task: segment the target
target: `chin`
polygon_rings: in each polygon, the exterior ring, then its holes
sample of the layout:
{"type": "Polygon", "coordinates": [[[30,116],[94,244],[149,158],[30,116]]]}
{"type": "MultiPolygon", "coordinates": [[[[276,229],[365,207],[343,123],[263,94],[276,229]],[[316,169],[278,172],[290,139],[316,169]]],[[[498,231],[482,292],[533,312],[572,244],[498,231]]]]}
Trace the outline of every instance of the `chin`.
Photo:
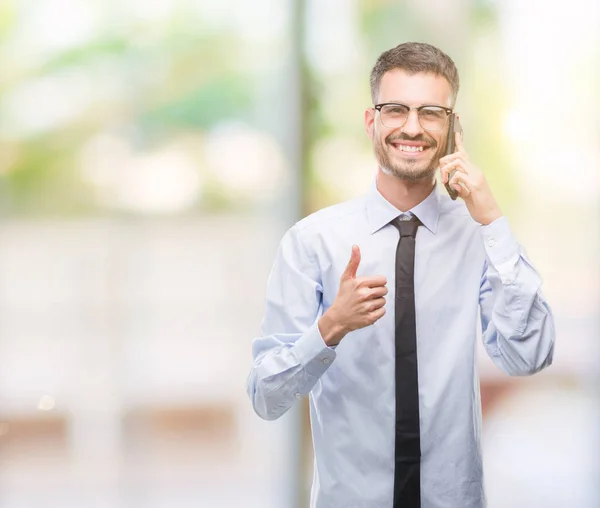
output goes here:
{"type": "Polygon", "coordinates": [[[433,180],[436,171],[425,171],[427,172],[412,173],[408,174],[404,173],[394,173],[394,176],[404,181],[411,182],[420,182],[424,181],[428,182],[433,180]]]}
{"type": "Polygon", "coordinates": [[[431,166],[424,168],[400,168],[384,164],[379,164],[382,171],[386,174],[397,178],[404,181],[413,182],[434,180],[436,168],[431,166]]]}

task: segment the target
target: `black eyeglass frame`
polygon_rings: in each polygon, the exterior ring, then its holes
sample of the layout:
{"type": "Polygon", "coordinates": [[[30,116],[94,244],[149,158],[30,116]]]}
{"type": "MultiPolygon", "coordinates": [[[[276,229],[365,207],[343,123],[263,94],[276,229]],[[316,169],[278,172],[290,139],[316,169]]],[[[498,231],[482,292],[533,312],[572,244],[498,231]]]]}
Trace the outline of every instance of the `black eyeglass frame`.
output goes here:
{"type": "MultiPolygon", "coordinates": [[[[408,120],[411,111],[416,109],[418,119],[420,124],[420,118],[419,114],[422,109],[427,108],[437,108],[445,111],[447,115],[445,121],[446,123],[449,117],[454,113],[453,109],[437,105],[429,104],[424,105],[416,107],[411,107],[407,105],[401,103],[393,102],[389,102],[385,103],[380,103],[373,106],[373,108],[381,114],[381,109],[386,106],[401,106],[408,109],[408,113],[406,119],[403,124],[396,128],[400,128],[404,126],[408,120]]],[[[438,132],[444,128],[446,124],[439,129],[427,129],[420,125],[424,130],[433,130],[434,132],[438,132]]]]}

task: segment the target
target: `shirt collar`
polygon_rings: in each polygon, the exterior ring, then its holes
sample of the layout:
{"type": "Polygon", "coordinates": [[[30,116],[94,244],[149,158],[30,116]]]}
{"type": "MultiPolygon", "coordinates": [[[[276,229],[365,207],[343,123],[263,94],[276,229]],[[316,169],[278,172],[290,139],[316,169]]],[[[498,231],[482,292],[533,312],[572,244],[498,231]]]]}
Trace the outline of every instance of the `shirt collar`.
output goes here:
{"type": "MultiPolygon", "coordinates": [[[[374,233],[403,213],[395,207],[381,195],[376,186],[376,180],[374,180],[370,190],[366,197],[366,203],[370,234],[374,233]]],[[[425,199],[410,210],[432,233],[436,233],[439,216],[439,206],[437,182],[433,190],[425,199]]]]}

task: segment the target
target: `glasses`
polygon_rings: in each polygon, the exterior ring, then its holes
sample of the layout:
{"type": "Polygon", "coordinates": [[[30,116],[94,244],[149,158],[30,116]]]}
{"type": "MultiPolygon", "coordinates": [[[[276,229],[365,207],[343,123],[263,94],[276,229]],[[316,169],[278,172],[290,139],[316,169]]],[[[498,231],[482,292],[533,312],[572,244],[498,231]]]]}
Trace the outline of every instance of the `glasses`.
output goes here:
{"type": "Polygon", "coordinates": [[[402,127],[406,122],[411,110],[416,109],[420,126],[425,130],[432,131],[437,131],[441,130],[445,127],[448,117],[453,113],[452,109],[446,108],[439,106],[424,105],[419,107],[411,107],[398,103],[382,103],[374,106],[375,110],[379,111],[382,124],[386,127],[396,129],[402,127]]]}

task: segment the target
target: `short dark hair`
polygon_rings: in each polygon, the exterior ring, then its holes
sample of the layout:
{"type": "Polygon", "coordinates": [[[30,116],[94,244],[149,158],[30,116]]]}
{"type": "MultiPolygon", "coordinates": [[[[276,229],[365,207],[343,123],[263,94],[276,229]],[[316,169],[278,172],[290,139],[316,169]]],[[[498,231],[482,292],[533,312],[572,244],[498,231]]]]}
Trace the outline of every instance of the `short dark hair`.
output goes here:
{"type": "Polygon", "coordinates": [[[374,105],[376,102],[381,80],[385,73],[396,68],[404,70],[410,74],[425,72],[433,73],[445,78],[451,86],[454,102],[456,99],[459,88],[459,78],[457,69],[452,59],[438,48],[425,43],[407,42],[399,45],[382,53],[377,60],[371,72],[370,79],[371,95],[374,105]]]}

